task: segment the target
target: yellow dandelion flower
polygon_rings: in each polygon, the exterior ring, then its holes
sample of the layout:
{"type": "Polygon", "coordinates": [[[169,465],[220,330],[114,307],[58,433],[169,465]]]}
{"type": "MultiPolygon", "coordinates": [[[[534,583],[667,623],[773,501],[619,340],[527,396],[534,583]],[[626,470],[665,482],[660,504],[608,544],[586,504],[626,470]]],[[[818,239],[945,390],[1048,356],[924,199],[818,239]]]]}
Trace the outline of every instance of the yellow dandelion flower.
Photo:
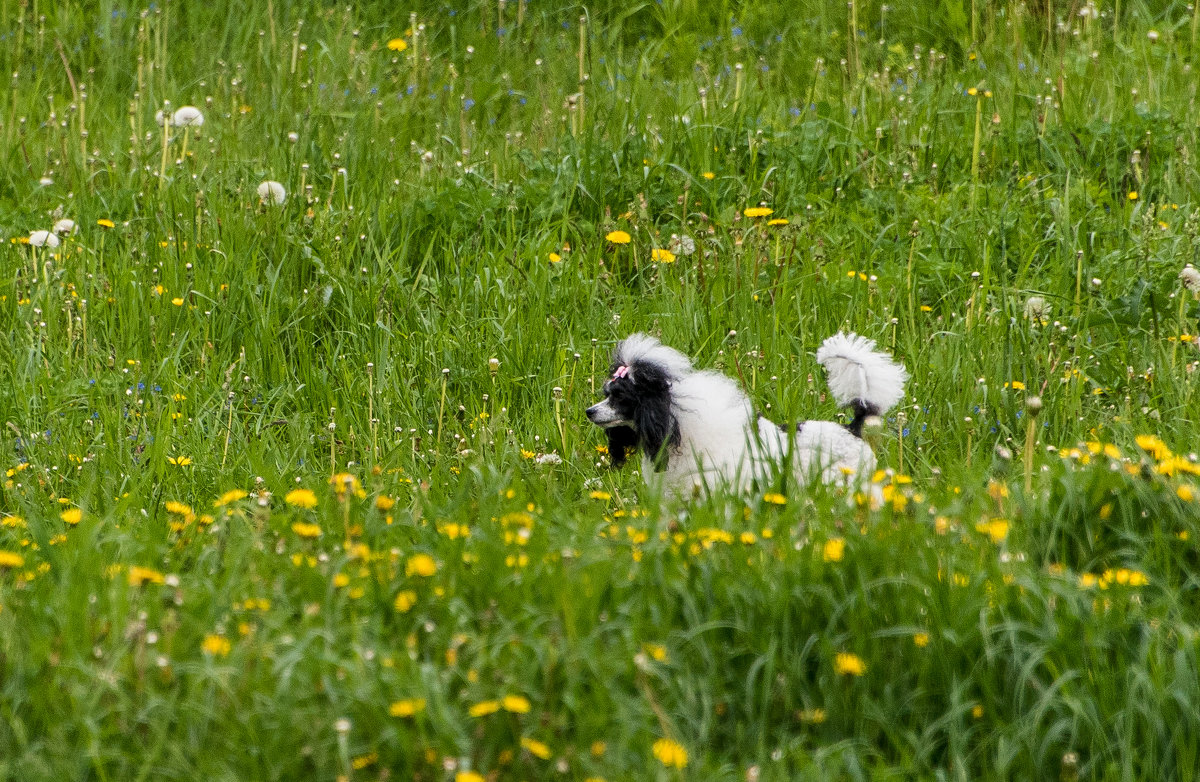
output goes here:
{"type": "Polygon", "coordinates": [[[997,544],[1005,540],[1009,531],[1009,521],[998,518],[976,524],[976,531],[987,535],[992,542],[997,544]]]}
{"type": "Polygon", "coordinates": [[[4,550],[0,550],[0,568],[19,568],[24,566],[25,560],[23,556],[15,552],[4,550]]]}
{"type": "Polygon", "coordinates": [[[1130,201],[1136,201],[1139,197],[1139,193],[1135,190],[1131,190],[1127,195],[1127,199],[1130,201]]]}
{"type": "Polygon", "coordinates": [[[468,709],[468,714],[473,717],[480,717],[489,715],[498,712],[501,707],[500,702],[496,700],[486,700],[475,704],[468,709]]]}
{"type": "Polygon", "coordinates": [[[102,218],[97,220],[97,225],[106,228],[115,228],[115,223],[111,220],[106,218],[102,218]]]}
{"type": "MultiPolygon", "coordinates": [[[[968,95],[973,97],[978,95],[978,90],[976,87],[972,87],[967,90],[968,95]]],[[[971,59],[974,59],[973,55],[971,59]]]]}
{"type": "Polygon", "coordinates": [[[1180,500],[1187,502],[1192,502],[1196,495],[1192,487],[1186,484],[1182,484],[1176,489],[1176,493],[1180,500]]]}
{"type": "Polygon", "coordinates": [[[978,719],[982,718],[984,714],[984,707],[980,704],[976,704],[972,709],[972,714],[973,718],[978,719]]]}
{"type": "Polygon", "coordinates": [[[127,574],[128,582],[131,586],[139,587],[148,584],[163,584],[165,579],[162,573],[154,569],[137,566],[131,566],[127,574]]]}
{"type": "Polygon", "coordinates": [[[913,635],[913,641],[916,646],[920,648],[926,647],[930,641],[930,637],[928,633],[923,632],[919,632],[913,635]]]}
{"type": "Polygon", "coordinates": [[[767,207],[751,207],[744,210],[743,214],[747,217],[752,218],[756,218],[768,216],[773,213],[774,209],[767,207]]]}
{"type": "Polygon", "coordinates": [[[653,659],[659,662],[665,662],[668,656],[666,647],[660,644],[650,643],[642,644],[643,651],[653,659]]]}
{"type": "Polygon", "coordinates": [[[408,47],[407,42],[402,38],[393,38],[387,42],[387,48],[392,51],[401,52],[405,51],[408,47]]]}
{"type": "Polygon", "coordinates": [[[652,750],[654,756],[664,767],[681,769],[687,766],[688,756],[685,748],[677,742],[663,737],[653,743],[652,750]]]}
{"type": "Polygon", "coordinates": [[[394,609],[399,613],[406,613],[417,603],[417,595],[415,591],[411,590],[402,590],[396,596],[394,603],[394,609]]]}
{"type": "Polygon", "coordinates": [[[176,457],[168,457],[167,462],[172,465],[177,466],[187,466],[192,464],[192,459],[187,456],[178,456],[176,457]]]}
{"type": "Polygon", "coordinates": [[[845,542],[844,538],[831,538],[824,543],[822,550],[822,557],[824,562],[839,562],[844,558],[845,542]]]}
{"type": "Polygon", "coordinates": [[[773,492],[769,492],[763,495],[763,501],[769,504],[778,505],[785,505],[788,499],[782,494],[773,492]]]}
{"type": "Polygon", "coordinates": [[[322,536],[322,528],[316,523],[296,522],[291,525],[292,531],[301,538],[312,539],[322,536]]]}
{"type": "Polygon", "coordinates": [[[486,779],[483,775],[473,771],[461,771],[456,774],[454,778],[455,782],[486,782],[486,779]]]}
{"type": "Polygon", "coordinates": [[[767,222],[767,225],[772,227],[785,226],[791,222],[785,218],[773,218],[767,222]]]}
{"type": "Polygon", "coordinates": [[[78,524],[82,518],[82,510],[79,508],[70,508],[60,513],[60,518],[69,525],[73,526],[78,524]]]}
{"type": "Polygon", "coordinates": [[[621,230],[615,230],[606,234],[606,240],[614,244],[627,244],[631,242],[631,236],[628,232],[621,230]]]}
{"type": "Polygon", "coordinates": [[[424,710],[426,706],[426,700],[422,698],[412,698],[410,699],[405,699],[394,702],[389,706],[389,715],[396,717],[410,717],[424,710]]]}
{"type": "Polygon", "coordinates": [[[225,657],[231,652],[231,643],[226,637],[216,634],[209,634],[205,638],[201,646],[203,652],[211,656],[218,657],[225,657]]]}
{"type": "Polygon", "coordinates": [[[530,701],[523,696],[510,694],[504,696],[501,700],[501,707],[506,711],[517,714],[524,714],[529,712],[531,708],[530,701]]]}
{"type": "Polygon", "coordinates": [[[611,494],[607,492],[598,490],[593,490],[595,491],[590,492],[589,497],[596,500],[607,501],[611,499],[611,494]]]}
{"type": "Polygon", "coordinates": [[[171,301],[174,306],[182,306],[184,303],[184,299],[181,297],[174,297],[171,301]]]}
{"type": "Polygon", "coordinates": [[[715,173],[710,171],[705,171],[700,175],[707,180],[711,180],[715,179],[715,173]]]}
{"type": "Polygon", "coordinates": [[[527,737],[522,737],[520,741],[520,746],[528,751],[533,755],[544,760],[550,758],[552,753],[548,745],[537,740],[527,737]]]}
{"type": "Polygon", "coordinates": [[[406,575],[410,577],[415,575],[422,577],[429,577],[433,575],[437,572],[437,565],[433,557],[425,553],[419,553],[409,558],[406,563],[406,575]]]}
{"type": "Polygon", "coordinates": [[[302,488],[298,488],[288,492],[285,496],[285,503],[297,507],[312,509],[317,506],[317,498],[315,494],[312,490],[302,488]]]}
{"type": "Polygon", "coordinates": [[[1167,445],[1159,438],[1155,435],[1149,434],[1135,436],[1135,443],[1153,458],[1157,460],[1164,460],[1170,458],[1173,454],[1167,445]]]}
{"type": "Polygon", "coordinates": [[[397,502],[394,498],[384,495],[378,495],[375,500],[375,507],[379,510],[386,511],[392,509],[397,502]]]}
{"type": "Polygon", "coordinates": [[[1025,384],[1021,381],[1013,381],[1004,383],[1004,388],[1011,388],[1014,390],[1025,390],[1026,388],[1025,384]]]}
{"type": "Polygon", "coordinates": [[[357,497],[362,498],[366,496],[361,483],[357,477],[350,473],[343,472],[332,475],[329,480],[329,484],[333,487],[340,500],[348,493],[352,493],[357,497]]]}
{"type": "Polygon", "coordinates": [[[675,254],[670,251],[665,249],[656,248],[651,251],[651,257],[653,261],[665,263],[673,263],[676,259],[675,254]]]}
{"type": "Polygon", "coordinates": [[[550,252],[548,256],[550,263],[558,263],[562,260],[562,256],[555,252],[550,252]]]}
{"type": "Polygon", "coordinates": [[[835,672],[842,675],[862,676],[866,670],[866,665],[862,658],[852,653],[844,652],[840,652],[835,656],[834,666],[835,672]]]}
{"type": "Polygon", "coordinates": [[[214,507],[221,507],[248,497],[248,492],[240,489],[232,489],[222,494],[214,503],[214,507]]]}

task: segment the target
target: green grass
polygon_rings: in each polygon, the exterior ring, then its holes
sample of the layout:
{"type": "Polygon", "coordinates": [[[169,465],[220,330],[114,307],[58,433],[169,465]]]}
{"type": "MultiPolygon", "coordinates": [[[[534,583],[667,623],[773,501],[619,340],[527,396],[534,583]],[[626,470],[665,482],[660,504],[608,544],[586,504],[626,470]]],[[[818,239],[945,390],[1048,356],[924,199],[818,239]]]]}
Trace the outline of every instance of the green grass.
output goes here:
{"type": "Polygon", "coordinates": [[[1092,19],[1063,4],[927,3],[856,8],[830,3],[485,4],[409,10],[249,0],[239,3],[0,3],[0,66],[12,77],[0,100],[0,434],[7,474],[0,497],[0,779],[572,779],[1196,779],[1200,763],[1198,394],[1200,306],[1177,275],[1198,257],[1196,18],[1185,4],[1129,1],[1092,19]],[[874,509],[816,486],[783,502],[721,494],[680,508],[648,493],[634,469],[612,472],[585,417],[616,339],[642,329],[744,382],[757,407],[778,421],[836,417],[812,353],[839,328],[876,337],[912,371],[908,397],[875,440],[888,502],[874,509]],[[154,113],[190,104],[205,112],[203,127],[163,131],[154,113]],[[25,243],[61,216],[80,227],[55,250],[25,243]],[[261,206],[254,189],[267,178],[288,188],[282,207],[261,206]],[[653,749],[664,738],[687,750],[686,766],[668,768],[653,749]],[[693,238],[696,252],[653,262],[675,235],[693,238]],[[633,236],[624,247],[604,241],[617,228],[633,236]]]}

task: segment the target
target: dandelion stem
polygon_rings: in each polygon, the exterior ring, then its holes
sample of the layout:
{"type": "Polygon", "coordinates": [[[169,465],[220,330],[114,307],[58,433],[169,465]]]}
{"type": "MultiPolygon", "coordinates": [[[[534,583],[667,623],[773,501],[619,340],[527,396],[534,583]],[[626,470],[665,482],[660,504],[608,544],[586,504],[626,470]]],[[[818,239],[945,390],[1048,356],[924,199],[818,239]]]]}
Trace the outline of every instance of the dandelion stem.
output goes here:
{"type": "Polygon", "coordinates": [[[441,440],[447,390],[449,369],[444,369],[442,375],[442,383],[438,419],[435,442],[440,446],[441,440]]]}
{"type": "Polygon", "coordinates": [[[1027,420],[1026,433],[1023,458],[1024,462],[1024,480],[1025,490],[1028,494],[1032,490],[1033,459],[1036,434],[1035,421],[1035,416],[1029,415],[1027,420]]]}
{"type": "Polygon", "coordinates": [[[973,142],[972,150],[971,173],[972,186],[971,199],[972,207],[975,203],[977,186],[979,181],[980,164],[979,166],[982,129],[982,111],[983,95],[981,91],[976,97],[976,105],[973,142]]]}
{"type": "Polygon", "coordinates": [[[165,186],[166,172],[168,153],[169,127],[170,119],[169,112],[164,109],[162,124],[162,147],[159,184],[160,189],[165,186]]]}
{"type": "Polygon", "coordinates": [[[580,15],[578,62],[578,95],[577,114],[578,126],[582,130],[585,105],[585,89],[586,76],[585,67],[586,57],[587,15],[580,15]]]}

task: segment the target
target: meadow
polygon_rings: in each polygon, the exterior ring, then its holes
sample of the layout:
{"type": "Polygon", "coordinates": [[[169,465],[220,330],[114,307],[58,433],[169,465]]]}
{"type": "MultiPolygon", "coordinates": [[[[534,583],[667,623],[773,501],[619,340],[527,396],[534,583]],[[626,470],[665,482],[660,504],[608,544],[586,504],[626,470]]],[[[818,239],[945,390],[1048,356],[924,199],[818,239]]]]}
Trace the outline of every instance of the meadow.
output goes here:
{"type": "Polygon", "coordinates": [[[722,2],[361,4],[277,0],[59,3],[0,2],[0,157],[0,470],[0,780],[723,780],[934,779],[1191,780],[1200,776],[1200,421],[1200,326],[1197,9],[1180,2],[722,2]],[[837,417],[813,354],[826,335],[849,329],[879,340],[913,375],[904,402],[872,437],[883,503],[827,488],[712,495],[683,506],[647,492],[634,464],[615,472],[583,410],[596,400],[615,341],[640,329],[741,380],[758,408],[778,422],[837,417]]]}

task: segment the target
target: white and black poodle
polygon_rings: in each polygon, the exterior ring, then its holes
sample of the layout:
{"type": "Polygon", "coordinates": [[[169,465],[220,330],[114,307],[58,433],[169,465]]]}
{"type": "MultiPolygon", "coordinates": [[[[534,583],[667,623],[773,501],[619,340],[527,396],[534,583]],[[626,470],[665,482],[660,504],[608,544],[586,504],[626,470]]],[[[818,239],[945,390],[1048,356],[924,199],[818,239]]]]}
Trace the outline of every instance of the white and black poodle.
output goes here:
{"type": "Polygon", "coordinates": [[[694,369],[689,358],[648,335],[635,333],[616,345],[609,377],[603,385],[604,399],[586,410],[589,420],[605,429],[612,466],[621,467],[632,449],[642,451],[642,473],[649,484],[660,480],[665,490],[685,497],[723,485],[745,491],[757,484],[762,488],[778,484],[776,478],[792,476],[799,487],[813,480],[852,487],[866,486],[875,469],[875,456],[862,435],[863,424],[869,417],[882,415],[902,398],[908,373],[887,354],[876,350],[874,341],[858,335],[840,333],[826,339],[815,356],[827,371],[829,386],[837,405],[851,409],[854,418],[846,425],[831,421],[812,420],[783,428],[756,414],[748,397],[732,379],[716,371],[694,369]]]}

